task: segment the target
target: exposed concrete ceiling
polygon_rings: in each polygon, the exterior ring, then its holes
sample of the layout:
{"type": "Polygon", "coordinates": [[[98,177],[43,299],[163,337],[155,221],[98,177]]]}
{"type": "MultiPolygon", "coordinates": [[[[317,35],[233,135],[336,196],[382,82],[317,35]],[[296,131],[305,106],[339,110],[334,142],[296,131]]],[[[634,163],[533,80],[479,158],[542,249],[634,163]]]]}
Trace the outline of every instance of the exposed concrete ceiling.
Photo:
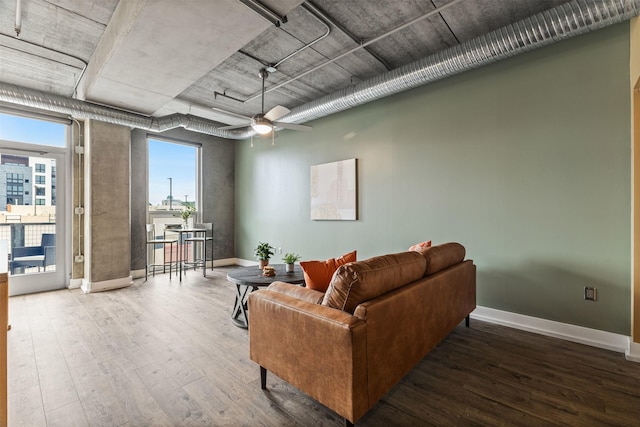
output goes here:
{"type": "Polygon", "coordinates": [[[163,116],[174,113],[191,114],[227,124],[246,123],[246,118],[261,112],[261,81],[258,73],[261,68],[276,65],[266,81],[265,111],[276,105],[292,108],[327,94],[563,3],[568,0],[465,0],[403,28],[359,50],[361,44],[385,34],[447,4],[450,0],[311,0],[260,0],[260,4],[286,20],[277,26],[250,6],[252,0],[4,0],[0,12],[0,81],[154,116],[163,116]],[[22,4],[20,39],[14,34],[17,1],[22,4]],[[334,61],[350,49],[354,51],[334,61]]]}

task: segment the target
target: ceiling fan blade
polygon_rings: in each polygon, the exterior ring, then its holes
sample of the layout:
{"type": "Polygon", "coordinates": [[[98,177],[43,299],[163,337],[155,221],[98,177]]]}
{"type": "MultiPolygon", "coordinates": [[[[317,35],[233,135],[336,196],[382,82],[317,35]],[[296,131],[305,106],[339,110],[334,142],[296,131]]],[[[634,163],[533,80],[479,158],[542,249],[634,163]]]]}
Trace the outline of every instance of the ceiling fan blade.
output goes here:
{"type": "Polygon", "coordinates": [[[310,126],[303,125],[291,123],[277,122],[273,122],[274,126],[280,127],[281,128],[299,131],[308,131],[312,130],[312,127],[310,126]]]}
{"type": "Polygon", "coordinates": [[[249,122],[244,124],[238,125],[231,125],[218,128],[219,129],[224,130],[228,130],[237,129],[250,126],[249,122]]]}
{"type": "Polygon", "coordinates": [[[290,113],[289,109],[285,107],[280,105],[276,105],[265,114],[264,117],[265,118],[271,121],[274,121],[290,113]]]}

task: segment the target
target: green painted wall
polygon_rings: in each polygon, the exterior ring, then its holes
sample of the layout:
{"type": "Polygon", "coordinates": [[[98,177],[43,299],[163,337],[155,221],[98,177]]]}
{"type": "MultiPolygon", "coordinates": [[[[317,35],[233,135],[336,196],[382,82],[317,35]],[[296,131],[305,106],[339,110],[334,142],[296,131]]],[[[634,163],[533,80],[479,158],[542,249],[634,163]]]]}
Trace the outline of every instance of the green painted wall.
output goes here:
{"type": "Polygon", "coordinates": [[[236,253],[239,258],[253,259],[252,249],[259,240],[301,254],[304,259],[325,259],[357,248],[359,259],[407,249],[411,244],[424,240],[461,242],[478,267],[478,305],[628,335],[630,331],[631,204],[629,58],[629,25],[625,23],[576,38],[310,123],[315,129],[311,132],[281,132],[274,147],[265,139],[238,142],[236,161],[236,253]],[[310,221],[309,169],[312,165],[356,157],[358,162],[359,219],[355,221],[310,221]],[[598,287],[598,302],[582,301],[584,285],[598,287]]]}

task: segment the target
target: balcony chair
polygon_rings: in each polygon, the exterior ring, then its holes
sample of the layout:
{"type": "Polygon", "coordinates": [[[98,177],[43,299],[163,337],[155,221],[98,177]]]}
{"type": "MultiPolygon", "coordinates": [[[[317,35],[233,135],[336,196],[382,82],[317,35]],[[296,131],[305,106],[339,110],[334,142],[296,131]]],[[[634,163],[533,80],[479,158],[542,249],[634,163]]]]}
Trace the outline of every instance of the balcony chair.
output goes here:
{"type": "Polygon", "coordinates": [[[155,228],[155,224],[146,224],[146,243],[147,251],[145,273],[145,282],[148,278],[148,273],[151,268],[153,276],[155,277],[156,267],[161,266],[164,274],[168,265],[169,269],[169,278],[170,280],[173,267],[179,268],[177,267],[177,258],[175,263],[173,260],[174,246],[177,242],[177,239],[169,239],[163,236],[159,237],[156,233],[155,228]],[[162,264],[156,264],[156,249],[161,248],[163,249],[163,257],[162,264]],[[166,259],[166,248],[169,244],[169,263],[166,259]],[[151,263],[149,263],[149,249],[151,246],[151,263]]]}
{"type": "Polygon", "coordinates": [[[45,234],[47,233],[41,235],[41,242],[40,246],[29,246],[15,247],[12,249],[10,267],[12,276],[15,272],[16,268],[33,268],[37,267],[39,272],[42,267],[46,271],[47,267],[51,265],[55,265],[55,234],[45,234]]]}
{"type": "Polygon", "coordinates": [[[185,245],[189,242],[193,242],[193,249],[192,253],[194,259],[187,264],[193,266],[194,270],[199,266],[202,265],[203,272],[203,276],[206,277],[207,250],[208,242],[211,242],[211,252],[212,264],[213,262],[213,223],[202,223],[194,225],[196,229],[203,229],[203,231],[194,232],[192,236],[185,239],[185,245]],[[196,253],[203,256],[200,258],[196,258],[196,253]]]}

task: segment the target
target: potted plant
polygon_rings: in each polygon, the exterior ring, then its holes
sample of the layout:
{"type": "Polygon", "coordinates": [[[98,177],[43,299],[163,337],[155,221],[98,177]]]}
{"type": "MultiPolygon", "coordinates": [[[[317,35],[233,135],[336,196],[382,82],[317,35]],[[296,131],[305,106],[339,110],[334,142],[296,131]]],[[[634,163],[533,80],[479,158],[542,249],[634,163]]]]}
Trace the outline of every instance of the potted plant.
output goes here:
{"type": "Polygon", "coordinates": [[[190,228],[189,220],[193,215],[196,211],[196,210],[195,206],[191,205],[187,205],[183,207],[181,212],[180,215],[183,221],[183,228],[190,228]]]}
{"type": "Polygon", "coordinates": [[[294,263],[300,259],[301,258],[298,254],[292,253],[286,253],[282,259],[284,261],[285,265],[285,271],[288,273],[292,273],[294,270],[294,263]]]}
{"type": "Polygon", "coordinates": [[[268,243],[264,242],[260,242],[255,249],[255,254],[260,262],[260,269],[269,264],[269,260],[272,255],[274,255],[274,248],[268,243]]]}

